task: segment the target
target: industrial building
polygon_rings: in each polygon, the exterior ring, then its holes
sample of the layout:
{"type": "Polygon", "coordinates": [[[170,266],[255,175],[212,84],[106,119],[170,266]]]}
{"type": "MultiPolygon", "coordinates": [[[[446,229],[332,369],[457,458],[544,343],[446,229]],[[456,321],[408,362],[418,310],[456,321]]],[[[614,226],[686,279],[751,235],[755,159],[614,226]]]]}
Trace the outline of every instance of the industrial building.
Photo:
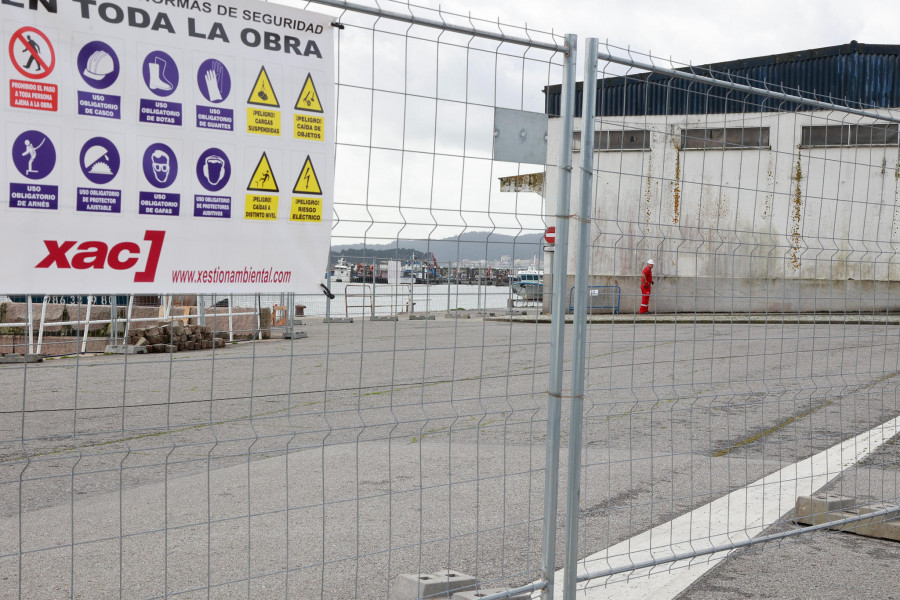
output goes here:
{"type": "MultiPolygon", "coordinates": [[[[838,110],[826,110],[655,73],[640,73],[599,78],[597,90],[590,286],[620,286],[622,312],[636,312],[639,303],[638,278],[647,258],[655,260],[652,312],[877,312],[900,309],[900,210],[898,204],[900,169],[898,125],[838,110]]],[[[700,75],[778,91],[884,115],[900,116],[900,46],[851,44],[686,68],[700,75]]],[[[545,182],[531,175],[503,179],[504,189],[542,193],[548,224],[554,226],[558,170],[548,166],[545,182]]],[[[548,164],[555,164],[562,138],[561,119],[550,118],[548,164]]],[[[580,165],[582,85],[577,85],[573,165],[580,165]]],[[[547,113],[558,115],[561,89],[557,86],[545,89],[547,113]]],[[[575,226],[571,228],[567,290],[574,284],[575,226]]],[[[576,211],[578,185],[574,182],[570,213],[576,211]]]]}

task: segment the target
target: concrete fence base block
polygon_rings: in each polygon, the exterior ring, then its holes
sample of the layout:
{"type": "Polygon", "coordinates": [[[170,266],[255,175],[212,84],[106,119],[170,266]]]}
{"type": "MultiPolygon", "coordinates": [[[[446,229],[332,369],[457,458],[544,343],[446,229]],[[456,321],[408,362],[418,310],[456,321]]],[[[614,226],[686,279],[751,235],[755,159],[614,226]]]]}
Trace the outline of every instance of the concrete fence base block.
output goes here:
{"type": "MultiPolygon", "coordinates": [[[[452,597],[451,600],[477,600],[494,595],[508,592],[508,588],[485,588],[475,591],[456,592],[452,597]]],[[[531,594],[527,593],[518,594],[509,596],[504,600],[531,600],[531,594]]]]}
{"type": "Polygon", "coordinates": [[[369,317],[370,322],[371,321],[397,321],[399,320],[397,316],[395,315],[391,315],[393,316],[373,316],[369,317]]]}
{"type": "Polygon", "coordinates": [[[348,318],[327,318],[323,319],[323,323],[327,324],[330,323],[352,323],[354,322],[353,318],[348,318]]]}
{"type": "Polygon", "coordinates": [[[444,570],[434,573],[412,574],[402,574],[397,577],[391,591],[390,600],[420,600],[441,599],[448,600],[458,593],[477,589],[477,578],[452,570],[444,570]]]}
{"type": "Polygon", "coordinates": [[[445,314],[445,318],[470,319],[471,317],[468,313],[458,312],[452,312],[454,313],[449,313],[445,314]]]}
{"type": "Polygon", "coordinates": [[[410,315],[408,320],[435,320],[435,316],[433,315],[410,315]]]}
{"type": "Polygon", "coordinates": [[[308,338],[308,334],[304,331],[293,330],[283,331],[283,339],[303,339],[308,338]]]}
{"type": "MultiPolygon", "coordinates": [[[[794,521],[806,525],[817,525],[865,515],[890,509],[897,509],[899,505],[884,503],[861,505],[855,499],[824,493],[820,493],[812,496],[799,496],[796,503],[794,521]]],[[[835,526],[830,529],[850,532],[865,536],[900,541],[900,511],[890,514],[835,526]]]]}
{"type": "Polygon", "coordinates": [[[143,345],[107,345],[105,349],[105,353],[110,354],[144,354],[148,353],[147,348],[143,345]]]}
{"type": "Polygon", "coordinates": [[[0,355],[0,364],[12,364],[35,363],[43,362],[45,356],[41,354],[29,354],[23,355],[21,354],[11,353],[0,355]]]}

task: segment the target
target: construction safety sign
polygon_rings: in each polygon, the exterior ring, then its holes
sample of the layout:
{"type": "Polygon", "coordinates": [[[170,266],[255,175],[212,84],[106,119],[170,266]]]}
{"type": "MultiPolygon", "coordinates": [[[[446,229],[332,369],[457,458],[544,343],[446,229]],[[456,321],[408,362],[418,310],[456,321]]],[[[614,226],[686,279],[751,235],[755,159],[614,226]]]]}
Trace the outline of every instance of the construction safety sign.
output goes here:
{"type": "Polygon", "coordinates": [[[94,294],[99,290],[137,294],[316,292],[328,261],[333,210],[335,118],[334,97],[334,35],[331,17],[258,0],[125,3],[109,1],[43,0],[36,2],[0,2],[0,34],[6,38],[2,72],[8,92],[0,105],[0,139],[6,148],[0,167],[0,280],[6,292],[33,294],[94,294]]]}

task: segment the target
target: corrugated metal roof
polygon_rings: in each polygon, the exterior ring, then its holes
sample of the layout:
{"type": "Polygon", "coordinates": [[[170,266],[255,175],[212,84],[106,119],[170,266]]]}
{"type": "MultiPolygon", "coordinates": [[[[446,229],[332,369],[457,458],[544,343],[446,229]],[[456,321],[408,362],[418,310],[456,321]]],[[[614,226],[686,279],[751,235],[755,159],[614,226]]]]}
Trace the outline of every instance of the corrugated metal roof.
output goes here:
{"type": "MultiPolygon", "coordinates": [[[[679,69],[705,76],[760,87],[767,87],[788,93],[854,107],[900,107],[900,45],[861,44],[854,41],[844,45],[732,61],[679,69]]],[[[605,78],[598,81],[596,116],[630,116],[680,114],[731,113],[806,110],[810,108],[712,86],[659,74],[643,73],[634,75],[605,78]]],[[[561,85],[545,88],[547,114],[559,115],[561,85]]],[[[576,85],[576,114],[581,117],[582,83],[576,85]]]]}

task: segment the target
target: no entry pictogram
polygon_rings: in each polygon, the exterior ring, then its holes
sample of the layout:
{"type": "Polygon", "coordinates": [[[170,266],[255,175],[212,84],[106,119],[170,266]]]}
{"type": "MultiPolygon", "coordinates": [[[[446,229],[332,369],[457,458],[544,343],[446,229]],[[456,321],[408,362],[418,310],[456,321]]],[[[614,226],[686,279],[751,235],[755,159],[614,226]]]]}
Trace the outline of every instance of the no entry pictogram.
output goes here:
{"type": "Polygon", "coordinates": [[[51,74],[55,66],[55,52],[52,44],[47,36],[41,31],[34,27],[27,26],[19,29],[11,36],[9,47],[9,56],[13,65],[20,74],[31,79],[42,79],[51,74]]]}

